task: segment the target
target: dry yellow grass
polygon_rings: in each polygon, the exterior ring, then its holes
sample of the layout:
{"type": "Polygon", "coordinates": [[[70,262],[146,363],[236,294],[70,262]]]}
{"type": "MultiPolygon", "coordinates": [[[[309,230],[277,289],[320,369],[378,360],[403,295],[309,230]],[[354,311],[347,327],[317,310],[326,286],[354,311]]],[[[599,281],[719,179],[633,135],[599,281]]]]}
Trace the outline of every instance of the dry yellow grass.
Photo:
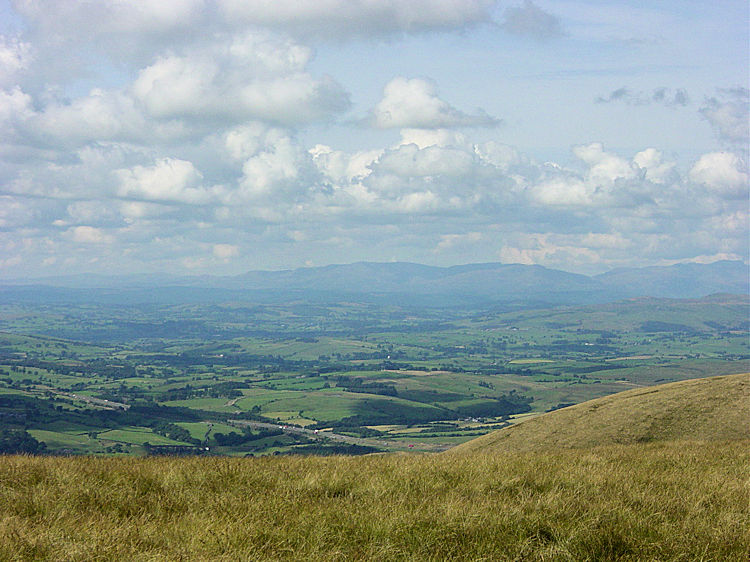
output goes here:
{"type": "Polygon", "coordinates": [[[485,446],[463,448],[464,454],[416,455],[375,455],[366,457],[166,458],[108,458],[0,457],[0,560],[432,560],[597,561],[602,560],[717,561],[748,561],[750,555],[750,441],[747,437],[749,375],[737,375],[634,390],[526,421],[512,429],[512,437],[496,440],[497,433],[474,442],[485,446]],[[518,441],[535,451],[508,450],[518,441]],[[585,447],[593,441],[629,443],[585,447]],[[583,432],[576,441],[571,432],[583,432]]]}
{"type": "Polygon", "coordinates": [[[625,391],[545,414],[483,436],[452,449],[448,454],[493,449],[508,451],[539,450],[563,448],[588,448],[596,445],[638,443],[667,440],[725,440],[750,439],[750,373],[690,380],[625,391]]]}
{"type": "Polygon", "coordinates": [[[0,560],[565,560],[747,560],[750,553],[750,478],[750,441],[722,443],[679,442],[613,446],[582,450],[509,454],[495,452],[460,455],[383,455],[366,457],[230,459],[226,458],[140,459],[0,457],[0,560]]]}

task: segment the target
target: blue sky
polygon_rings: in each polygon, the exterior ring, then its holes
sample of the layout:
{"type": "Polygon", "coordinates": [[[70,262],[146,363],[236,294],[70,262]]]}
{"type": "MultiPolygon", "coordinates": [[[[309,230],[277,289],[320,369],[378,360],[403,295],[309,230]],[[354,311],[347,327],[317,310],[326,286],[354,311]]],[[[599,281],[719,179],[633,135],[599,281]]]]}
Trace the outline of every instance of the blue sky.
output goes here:
{"type": "Polygon", "coordinates": [[[741,1],[652,3],[595,1],[387,0],[101,0],[94,2],[0,0],[0,279],[86,272],[155,272],[232,274],[251,269],[277,269],[360,261],[411,261],[440,265],[485,261],[537,264],[590,274],[618,267],[748,258],[748,4],[741,1]]]}

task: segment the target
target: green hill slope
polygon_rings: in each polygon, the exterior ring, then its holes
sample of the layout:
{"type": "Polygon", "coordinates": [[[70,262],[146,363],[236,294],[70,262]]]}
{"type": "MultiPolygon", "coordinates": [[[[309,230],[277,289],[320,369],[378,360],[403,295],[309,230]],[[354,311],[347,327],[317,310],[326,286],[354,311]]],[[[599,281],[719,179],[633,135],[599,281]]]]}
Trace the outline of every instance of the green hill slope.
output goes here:
{"type": "Polygon", "coordinates": [[[689,380],[626,391],[545,414],[465,443],[450,452],[468,452],[486,450],[529,451],[566,448],[586,448],[601,445],[636,443],[689,439],[706,441],[750,439],[750,373],[689,380]]]}

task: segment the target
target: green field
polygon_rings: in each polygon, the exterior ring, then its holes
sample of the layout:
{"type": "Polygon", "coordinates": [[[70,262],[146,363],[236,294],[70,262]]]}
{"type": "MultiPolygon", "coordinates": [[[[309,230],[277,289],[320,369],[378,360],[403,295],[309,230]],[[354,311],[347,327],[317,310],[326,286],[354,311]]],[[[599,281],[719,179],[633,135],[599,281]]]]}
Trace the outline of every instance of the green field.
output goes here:
{"type": "Polygon", "coordinates": [[[106,442],[108,441],[143,445],[146,443],[150,443],[154,445],[188,445],[187,443],[175,441],[154,433],[151,429],[140,427],[125,427],[125,428],[103,432],[98,435],[98,439],[106,442]]]}
{"type": "Polygon", "coordinates": [[[309,444],[309,436],[284,429],[288,443],[261,450],[246,436],[220,446],[207,429],[210,423],[231,434],[230,419],[330,430],[344,440],[315,443],[334,453],[339,445],[366,445],[377,450],[401,450],[405,431],[417,437],[414,449],[444,448],[470,437],[467,432],[488,432],[527,412],[535,414],[634,388],[701,377],[750,371],[749,304],[747,297],[727,295],[696,300],[636,299],[611,304],[495,312],[480,308],[427,308],[349,303],[325,305],[290,303],[255,305],[251,303],[115,306],[71,304],[0,304],[0,429],[27,430],[51,452],[144,454],[143,441],[157,447],[182,447],[179,454],[200,453],[208,446],[214,454],[270,454],[309,444]],[[133,426],[155,435],[146,440],[133,426]],[[130,449],[113,451],[114,444],[131,445],[130,449]]]}

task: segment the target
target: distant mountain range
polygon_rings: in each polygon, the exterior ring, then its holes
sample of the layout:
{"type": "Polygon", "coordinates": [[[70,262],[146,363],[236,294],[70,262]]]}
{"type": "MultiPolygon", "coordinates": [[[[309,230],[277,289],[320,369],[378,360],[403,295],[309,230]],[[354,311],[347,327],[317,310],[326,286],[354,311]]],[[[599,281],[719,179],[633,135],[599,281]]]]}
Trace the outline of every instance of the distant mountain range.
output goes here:
{"type": "Polygon", "coordinates": [[[451,305],[508,302],[523,304],[575,304],[591,302],[604,302],[633,297],[696,298],[715,293],[750,294],[750,277],[748,266],[740,261],[722,261],[709,264],[678,264],[673,266],[617,269],[594,277],[531,265],[484,263],[445,267],[436,267],[410,263],[380,263],[364,262],[280,271],[253,271],[237,276],[205,276],[135,275],[115,277],[86,275],[0,282],[0,298],[5,301],[47,296],[56,302],[70,297],[76,300],[121,300],[125,302],[153,302],[218,301],[242,298],[261,300],[294,299],[324,301],[347,299],[427,305],[451,305]]]}

